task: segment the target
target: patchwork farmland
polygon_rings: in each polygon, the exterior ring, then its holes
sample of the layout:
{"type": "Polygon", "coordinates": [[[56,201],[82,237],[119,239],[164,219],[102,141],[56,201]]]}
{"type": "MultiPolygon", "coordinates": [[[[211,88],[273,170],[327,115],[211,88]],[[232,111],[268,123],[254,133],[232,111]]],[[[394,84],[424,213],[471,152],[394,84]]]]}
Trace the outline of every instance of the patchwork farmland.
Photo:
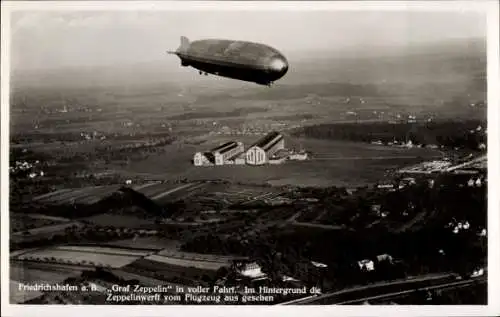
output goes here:
{"type": "Polygon", "coordinates": [[[215,271],[222,267],[228,265],[224,262],[201,261],[195,260],[177,258],[155,254],[156,255],[151,255],[145,258],[145,259],[150,261],[162,263],[173,266],[195,268],[203,270],[215,271]]]}
{"type": "Polygon", "coordinates": [[[11,239],[16,242],[33,241],[41,239],[53,237],[54,235],[62,233],[69,229],[77,229],[83,226],[83,224],[79,222],[73,221],[71,222],[66,222],[58,224],[45,226],[27,230],[20,232],[16,232],[11,235],[11,239]]]}
{"type": "Polygon", "coordinates": [[[74,267],[60,267],[53,265],[50,267],[42,263],[27,262],[21,263],[13,261],[11,262],[9,267],[10,275],[10,299],[11,303],[23,303],[38,297],[42,295],[42,292],[32,291],[28,292],[24,291],[20,291],[19,284],[23,283],[24,284],[60,283],[70,277],[75,277],[80,275],[81,271],[74,267]]]}
{"type": "Polygon", "coordinates": [[[207,277],[214,276],[219,269],[223,267],[230,267],[233,261],[245,259],[240,257],[207,255],[203,254],[181,252],[169,250],[164,250],[140,259],[122,268],[123,271],[147,276],[171,282],[181,283],[185,285],[199,285],[201,279],[203,281],[203,276],[207,277]]]}
{"type": "Polygon", "coordinates": [[[20,281],[10,280],[9,283],[9,290],[10,302],[14,304],[19,304],[31,300],[40,296],[42,296],[43,293],[39,291],[32,291],[28,292],[21,290],[20,289],[20,281]]]}
{"type": "Polygon", "coordinates": [[[237,185],[228,185],[223,188],[217,188],[217,191],[212,191],[202,197],[202,199],[218,201],[224,202],[227,204],[240,204],[249,203],[254,201],[258,201],[271,200],[279,196],[282,192],[280,189],[269,187],[237,185]]]}
{"type": "Polygon", "coordinates": [[[69,219],[64,218],[60,217],[52,217],[43,215],[33,214],[15,214],[11,216],[10,229],[12,233],[22,232],[24,231],[47,226],[62,224],[69,222],[69,219]]]}
{"type": "Polygon", "coordinates": [[[115,214],[99,214],[90,217],[82,218],[81,221],[87,221],[95,225],[102,227],[118,227],[135,228],[139,229],[142,228],[146,229],[151,227],[154,223],[154,220],[150,220],[132,216],[115,214]]]}
{"type": "Polygon", "coordinates": [[[136,238],[107,242],[106,245],[118,247],[129,248],[133,248],[139,246],[144,249],[149,249],[158,251],[164,249],[170,249],[174,250],[178,249],[179,245],[180,245],[179,241],[158,237],[136,237],[136,238]]]}
{"type": "Polygon", "coordinates": [[[117,191],[120,187],[120,185],[109,185],[105,186],[96,186],[74,189],[64,189],[54,192],[35,197],[34,201],[38,202],[52,205],[65,204],[83,204],[88,205],[93,204],[117,191]]]}
{"type": "Polygon", "coordinates": [[[78,270],[68,268],[54,267],[48,268],[41,265],[37,263],[26,263],[20,266],[20,263],[12,262],[10,266],[10,279],[15,281],[27,283],[50,283],[61,282],[65,280],[66,278],[78,275],[79,274],[78,270]]]}
{"type": "MultiPolygon", "coordinates": [[[[76,204],[90,205],[98,202],[116,192],[123,186],[120,185],[108,185],[104,186],[96,186],[73,189],[64,189],[38,196],[33,199],[38,202],[51,205],[76,204]]],[[[157,181],[158,182],[150,182],[132,187],[132,189],[144,195],[150,199],[160,204],[166,203],[173,200],[184,199],[190,197],[191,195],[200,193],[206,190],[208,185],[205,183],[196,182],[180,184],[165,183],[157,181]]]]}
{"type": "Polygon", "coordinates": [[[246,260],[246,257],[230,256],[219,255],[211,254],[206,254],[190,252],[173,251],[168,249],[164,249],[156,254],[165,257],[175,258],[188,259],[194,261],[211,262],[215,262],[229,264],[233,261],[238,260],[246,260]]]}
{"type": "Polygon", "coordinates": [[[169,202],[188,198],[194,195],[198,195],[204,193],[208,189],[209,184],[203,183],[190,183],[178,187],[174,189],[169,190],[150,198],[161,205],[169,202]]]}

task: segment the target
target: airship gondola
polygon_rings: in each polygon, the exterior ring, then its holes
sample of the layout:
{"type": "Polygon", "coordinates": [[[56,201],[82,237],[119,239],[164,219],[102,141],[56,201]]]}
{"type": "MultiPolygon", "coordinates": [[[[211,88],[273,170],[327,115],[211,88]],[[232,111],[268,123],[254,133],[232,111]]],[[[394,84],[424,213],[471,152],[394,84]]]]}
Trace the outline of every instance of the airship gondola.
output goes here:
{"type": "Polygon", "coordinates": [[[187,67],[190,66],[198,70],[201,75],[213,74],[219,76],[270,86],[277,80],[281,78],[287,73],[289,66],[288,62],[284,55],[274,48],[267,45],[252,42],[217,39],[207,39],[190,42],[187,37],[181,36],[181,46],[175,51],[169,51],[168,53],[177,55],[181,61],[181,66],[187,67]]]}

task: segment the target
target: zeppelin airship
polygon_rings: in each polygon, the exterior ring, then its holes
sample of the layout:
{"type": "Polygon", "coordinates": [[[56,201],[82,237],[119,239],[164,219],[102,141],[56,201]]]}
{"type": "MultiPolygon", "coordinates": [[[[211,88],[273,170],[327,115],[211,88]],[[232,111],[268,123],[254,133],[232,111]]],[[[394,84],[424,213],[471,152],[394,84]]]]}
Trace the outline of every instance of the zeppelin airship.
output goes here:
{"type": "Polygon", "coordinates": [[[181,36],[181,46],[175,51],[169,51],[168,53],[177,55],[181,60],[181,66],[185,67],[190,66],[198,70],[201,75],[213,74],[219,76],[270,86],[277,80],[283,77],[287,72],[289,67],[288,62],[284,55],[274,48],[263,44],[244,41],[238,41],[219,39],[207,39],[190,42],[187,37],[181,36]]]}

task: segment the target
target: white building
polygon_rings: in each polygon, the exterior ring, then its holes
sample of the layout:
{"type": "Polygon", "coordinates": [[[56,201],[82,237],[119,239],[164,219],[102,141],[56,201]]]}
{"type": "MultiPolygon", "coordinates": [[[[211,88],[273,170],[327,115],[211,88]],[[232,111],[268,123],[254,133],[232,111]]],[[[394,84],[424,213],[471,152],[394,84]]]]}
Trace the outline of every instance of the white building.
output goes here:
{"type": "Polygon", "coordinates": [[[193,162],[195,166],[210,166],[215,165],[215,159],[212,153],[210,152],[196,152],[194,156],[193,162]]]}
{"type": "Polygon", "coordinates": [[[374,269],[374,262],[371,260],[366,259],[357,262],[359,267],[361,270],[365,269],[367,271],[373,271],[374,269]]]}
{"type": "Polygon", "coordinates": [[[271,164],[281,164],[285,162],[288,158],[289,157],[289,153],[288,151],[284,149],[279,149],[281,150],[278,150],[268,158],[268,163],[271,164]]]}
{"type": "Polygon", "coordinates": [[[213,149],[208,152],[203,153],[198,151],[194,156],[193,162],[195,166],[204,166],[219,165],[223,165],[229,162],[233,158],[239,155],[244,152],[244,147],[243,143],[239,142],[231,141],[232,142],[227,142],[213,149]]]}
{"type": "Polygon", "coordinates": [[[235,156],[234,161],[235,165],[244,165],[245,163],[245,153],[241,153],[236,157],[235,156]]]}
{"type": "Polygon", "coordinates": [[[387,261],[392,263],[393,259],[391,255],[387,254],[379,254],[381,255],[377,255],[377,260],[378,262],[387,261]]]}
{"type": "Polygon", "coordinates": [[[254,279],[259,279],[267,276],[262,270],[261,266],[259,264],[255,262],[250,262],[252,263],[243,263],[237,266],[237,269],[238,273],[246,277],[248,277],[254,279]]]}
{"type": "Polygon", "coordinates": [[[311,264],[316,267],[321,268],[327,268],[328,266],[329,265],[319,262],[311,261],[311,264]]]}
{"type": "Polygon", "coordinates": [[[309,155],[305,152],[300,152],[302,153],[295,153],[290,155],[289,158],[291,160],[307,160],[308,156],[309,155]]]}
{"type": "Polygon", "coordinates": [[[283,135],[275,131],[268,134],[259,140],[249,148],[246,152],[246,160],[247,164],[252,165],[261,165],[265,164],[269,162],[269,158],[273,156],[273,154],[282,149],[284,149],[284,140],[283,135]]]}
{"type": "Polygon", "coordinates": [[[215,160],[215,165],[222,165],[227,161],[243,152],[244,152],[244,147],[243,143],[239,142],[232,141],[223,144],[211,150],[211,152],[214,156],[215,160]]]}
{"type": "Polygon", "coordinates": [[[275,158],[269,158],[268,163],[272,165],[278,165],[284,163],[286,160],[286,158],[277,158],[273,157],[275,158]]]}

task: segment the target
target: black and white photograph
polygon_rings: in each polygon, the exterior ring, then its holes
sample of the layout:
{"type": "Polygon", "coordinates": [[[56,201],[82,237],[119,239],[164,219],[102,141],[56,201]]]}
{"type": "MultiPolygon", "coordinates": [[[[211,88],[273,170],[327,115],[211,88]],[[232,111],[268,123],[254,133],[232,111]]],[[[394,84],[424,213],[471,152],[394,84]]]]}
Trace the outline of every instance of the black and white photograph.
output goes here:
{"type": "Polygon", "coordinates": [[[490,36],[493,9],[498,11],[498,1],[482,1],[463,3],[428,1],[428,6],[396,1],[331,3],[268,2],[127,2],[105,1],[88,4],[76,1],[27,4],[6,1],[2,5],[2,302],[15,307],[90,306],[118,307],[124,314],[138,306],[188,306],[301,306],[388,306],[407,305],[488,307],[492,306],[491,279],[499,267],[488,241],[498,246],[498,197],[491,196],[491,187],[500,175],[490,173],[492,151],[498,151],[498,113],[489,108],[498,106],[498,99],[491,99],[491,77],[490,63],[498,63],[498,57],[488,54],[499,42],[490,36]]]}

